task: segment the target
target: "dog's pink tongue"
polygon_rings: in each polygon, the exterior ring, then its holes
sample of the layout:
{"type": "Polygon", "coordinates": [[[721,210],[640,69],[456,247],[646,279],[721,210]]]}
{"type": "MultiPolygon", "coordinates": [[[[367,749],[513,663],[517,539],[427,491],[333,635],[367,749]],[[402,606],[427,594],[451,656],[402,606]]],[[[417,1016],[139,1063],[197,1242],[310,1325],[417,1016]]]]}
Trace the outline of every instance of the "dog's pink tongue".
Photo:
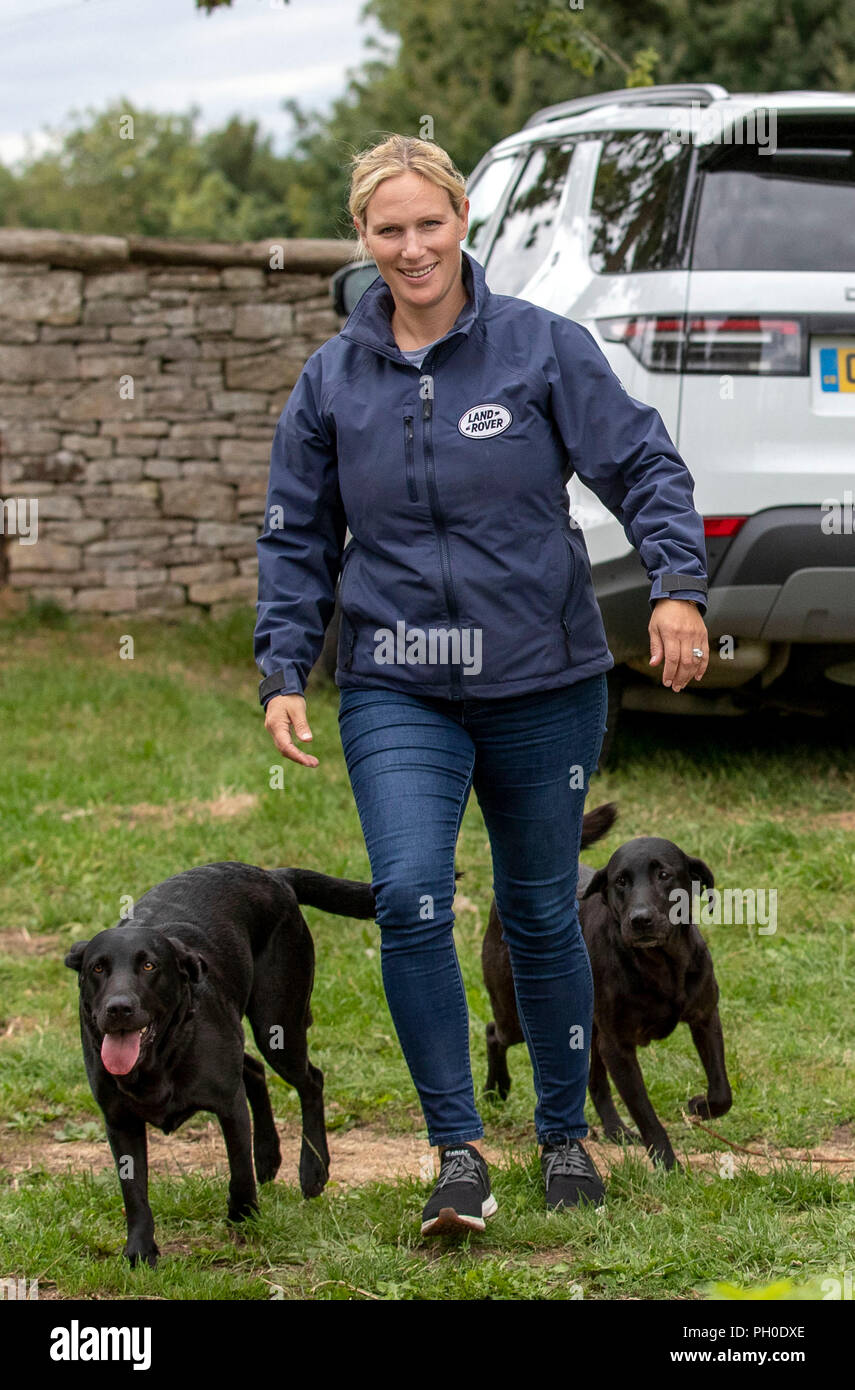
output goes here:
{"type": "Polygon", "coordinates": [[[124,1075],[130,1072],[136,1064],[140,1050],[140,1037],[138,1029],[133,1031],[106,1034],[103,1039],[101,1049],[101,1058],[105,1067],[111,1074],[124,1075]]]}

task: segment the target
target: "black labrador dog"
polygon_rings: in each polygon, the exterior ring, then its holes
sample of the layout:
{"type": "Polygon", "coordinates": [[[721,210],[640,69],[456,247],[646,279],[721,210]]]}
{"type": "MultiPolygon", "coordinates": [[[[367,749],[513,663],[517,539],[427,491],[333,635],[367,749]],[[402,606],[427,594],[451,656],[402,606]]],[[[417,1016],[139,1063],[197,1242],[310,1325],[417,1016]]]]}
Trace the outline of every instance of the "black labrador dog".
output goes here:
{"type": "MultiPolygon", "coordinates": [[[[635,1049],[670,1035],[680,1021],[687,1023],[707,1077],[707,1092],[691,1098],[687,1109],[702,1119],[722,1115],[731,1108],[732,1096],[725,1065],[723,1035],[718,1009],[719,990],[709,950],[689,911],[693,884],[704,890],[714,887],[713,873],[703,861],[685,854],[676,844],[658,837],[641,837],[623,844],[601,870],[585,872],[579,907],[581,925],[591,961],[595,995],[589,1083],[590,1094],[608,1139],[633,1141],[638,1137],[621,1121],[613,1101],[609,1081],[610,1074],[653,1160],[667,1169],[679,1166],[669,1139],[649,1100],[635,1049]]],[[[485,980],[498,1017],[501,1008],[504,1025],[500,1036],[488,1026],[489,1087],[506,1096],[509,1083],[504,1052],[509,1044],[524,1040],[517,1021],[515,1031],[506,1025],[511,1007],[516,1021],[513,992],[494,972],[489,978],[485,967],[485,980]],[[501,984],[499,1000],[493,996],[497,983],[501,984]]],[[[496,938],[502,929],[496,912],[496,938]]]]}
{"type": "Polygon", "coordinates": [[[171,1133],[198,1110],[213,1111],[222,1126],[230,1169],[228,1219],[238,1222],[257,1209],[256,1174],[259,1184],[272,1180],[280,1167],[281,1153],[262,1064],[245,1052],[242,1018],[247,1015],[258,1048],[271,1067],[297,1090],[301,1103],[303,1138],[298,1172],[304,1197],[319,1196],[327,1181],[329,1161],[323,1105],[323,1073],[309,1061],[307,1044],[315,949],[299,903],[353,918],[374,918],[375,908],[371,885],[289,867],[270,871],[238,862],[219,862],[177,874],[149,890],[135,904],[133,918],[72,946],[64,963],[79,974],[80,1025],[85,1063],[91,1089],[103,1112],[125,1204],[128,1240],[123,1253],[133,1267],[140,1259],[154,1268],[159,1254],[148,1197],[146,1123],[171,1133]]]}

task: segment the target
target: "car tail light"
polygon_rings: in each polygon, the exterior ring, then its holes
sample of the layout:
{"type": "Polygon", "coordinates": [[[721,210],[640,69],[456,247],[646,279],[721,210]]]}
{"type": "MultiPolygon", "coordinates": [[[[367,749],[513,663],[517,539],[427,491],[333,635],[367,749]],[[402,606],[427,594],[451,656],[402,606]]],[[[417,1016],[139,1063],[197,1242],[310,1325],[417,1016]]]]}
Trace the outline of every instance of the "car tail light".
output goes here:
{"type": "Polygon", "coordinates": [[[704,534],[708,537],[734,537],[748,518],[744,516],[704,516],[704,534]]]}
{"type": "Polygon", "coordinates": [[[710,313],[706,314],[624,316],[596,320],[598,329],[605,341],[623,343],[648,370],[692,373],[794,375],[807,375],[806,337],[801,318],[789,316],[710,313]]]}
{"type": "Polygon", "coordinates": [[[651,371],[683,371],[685,332],[685,316],[661,316],[631,316],[596,320],[602,338],[609,342],[623,343],[638,360],[651,371]]]}

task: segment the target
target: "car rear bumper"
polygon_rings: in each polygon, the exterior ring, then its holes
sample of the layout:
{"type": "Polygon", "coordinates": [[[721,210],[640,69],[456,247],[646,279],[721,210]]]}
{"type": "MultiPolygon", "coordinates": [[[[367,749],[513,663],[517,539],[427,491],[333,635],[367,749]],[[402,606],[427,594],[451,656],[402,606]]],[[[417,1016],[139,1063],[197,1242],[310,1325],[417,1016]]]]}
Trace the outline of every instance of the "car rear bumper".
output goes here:
{"type": "Polygon", "coordinates": [[[832,531],[833,515],[829,509],[817,506],[771,508],[750,517],[718,560],[711,572],[707,624],[712,636],[727,634],[764,640],[803,643],[855,642],[855,530],[844,512],[839,518],[840,530],[832,531]]]}
{"type": "MultiPolygon", "coordinates": [[[[818,506],[789,506],[770,509],[751,515],[733,539],[707,539],[709,590],[705,621],[712,639],[725,635],[772,642],[813,643],[855,643],[855,525],[843,508],[840,529],[831,531],[829,509],[818,506]]],[[[636,552],[620,559],[593,565],[593,578],[610,648],[618,665],[648,653],[649,581],[636,552]]]]}

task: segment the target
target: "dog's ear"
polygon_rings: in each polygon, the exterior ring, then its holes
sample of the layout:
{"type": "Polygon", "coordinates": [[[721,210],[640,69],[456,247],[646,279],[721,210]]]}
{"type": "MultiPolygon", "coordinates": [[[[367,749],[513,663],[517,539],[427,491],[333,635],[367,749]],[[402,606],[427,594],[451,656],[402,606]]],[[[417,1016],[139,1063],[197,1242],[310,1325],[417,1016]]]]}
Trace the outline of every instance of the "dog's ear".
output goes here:
{"type": "Polygon", "coordinates": [[[184,942],[177,938],[166,937],[176,954],[179,967],[192,983],[197,983],[208,970],[208,964],[205,958],[196,950],[187,946],[184,942]]]}
{"type": "Polygon", "coordinates": [[[586,898],[600,894],[605,901],[607,891],[608,881],[608,877],[606,868],[599,868],[594,874],[583,893],[581,897],[586,898]]]}
{"type": "Polygon", "coordinates": [[[714,887],[714,876],[712,871],[704,861],[698,858],[686,856],[687,865],[691,881],[700,883],[702,889],[710,889],[714,887]]]}
{"type": "Polygon", "coordinates": [[[79,972],[81,968],[84,954],[86,949],[89,944],[89,940],[74,943],[64,958],[64,964],[69,968],[79,972]]]}

